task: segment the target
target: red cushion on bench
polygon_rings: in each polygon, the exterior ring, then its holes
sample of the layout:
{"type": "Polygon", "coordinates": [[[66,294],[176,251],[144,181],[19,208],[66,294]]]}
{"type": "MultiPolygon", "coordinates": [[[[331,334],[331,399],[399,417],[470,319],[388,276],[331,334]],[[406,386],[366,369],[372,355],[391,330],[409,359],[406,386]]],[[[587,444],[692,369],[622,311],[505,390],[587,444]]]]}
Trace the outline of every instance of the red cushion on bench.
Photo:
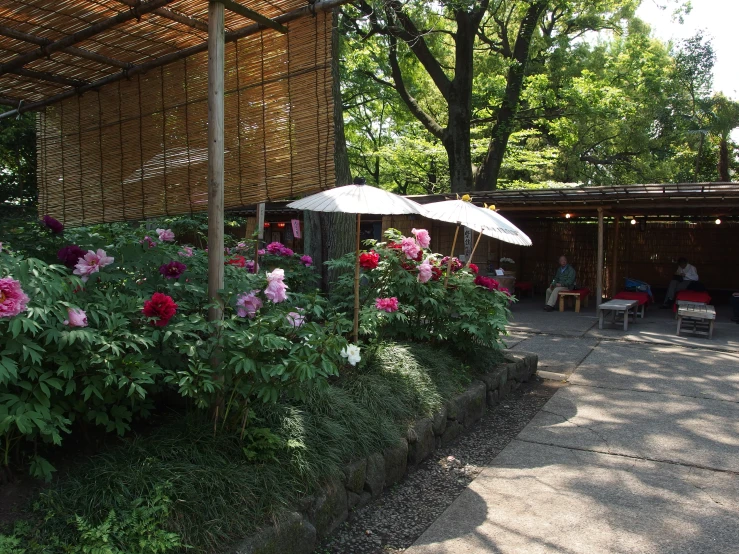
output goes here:
{"type": "Polygon", "coordinates": [[[630,300],[634,300],[638,301],[638,305],[640,306],[648,304],[650,300],[648,293],[644,292],[622,291],[614,295],[614,299],[630,300]]]}
{"type": "Polygon", "coordinates": [[[515,289],[518,289],[524,291],[532,290],[533,288],[533,283],[529,282],[516,282],[515,285],[515,289]]]}
{"type": "MultiPolygon", "coordinates": [[[[711,296],[705,292],[698,292],[687,290],[677,292],[675,301],[679,300],[688,301],[699,303],[709,304],[711,300],[711,296]]],[[[677,302],[673,306],[673,311],[677,311],[677,302]]]]}

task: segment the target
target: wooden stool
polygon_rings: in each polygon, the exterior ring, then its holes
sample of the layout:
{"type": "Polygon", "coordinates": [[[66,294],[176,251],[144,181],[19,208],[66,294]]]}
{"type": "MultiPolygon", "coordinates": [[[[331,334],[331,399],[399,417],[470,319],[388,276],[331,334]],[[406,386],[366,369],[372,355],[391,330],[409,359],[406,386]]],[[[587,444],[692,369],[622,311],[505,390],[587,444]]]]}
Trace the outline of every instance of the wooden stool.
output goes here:
{"type": "Polygon", "coordinates": [[[575,300],[575,312],[579,313],[581,305],[581,298],[585,297],[583,303],[585,307],[588,307],[589,299],[589,289],[583,288],[559,293],[559,311],[562,312],[564,311],[564,307],[565,297],[573,297],[575,300]]]}

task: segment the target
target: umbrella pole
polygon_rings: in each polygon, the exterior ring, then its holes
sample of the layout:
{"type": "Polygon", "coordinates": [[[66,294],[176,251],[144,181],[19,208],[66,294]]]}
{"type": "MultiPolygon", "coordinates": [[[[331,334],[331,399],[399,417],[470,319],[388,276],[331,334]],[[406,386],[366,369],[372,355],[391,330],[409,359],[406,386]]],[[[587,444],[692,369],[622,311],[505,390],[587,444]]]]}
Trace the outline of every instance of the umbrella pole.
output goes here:
{"type": "Polygon", "coordinates": [[[361,214],[357,214],[356,223],[356,254],[355,265],[354,288],[354,313],[353,332],[355,344],[358,344],[359,307],[359,292],[360,270],[359,260],[360,256],[360,228],[361,214]]]}
{"type": "Polygon", "coordinates": [[[469,267],[478,245],[482,236],[482,233],[480,232],[468,260],[467,259],[466,267],[469,267]]]}
{"type": "Polygon", "coordinates": [[[459,229],[460,225],[457,225],[454,236],[453,241],[452,247],[449,258],[448,263],[447,272],[445,278],[444,287],[447,288],[448,286],[448,281],[451,270],[452,265],[454,248],[455,248],[459,229]]]}

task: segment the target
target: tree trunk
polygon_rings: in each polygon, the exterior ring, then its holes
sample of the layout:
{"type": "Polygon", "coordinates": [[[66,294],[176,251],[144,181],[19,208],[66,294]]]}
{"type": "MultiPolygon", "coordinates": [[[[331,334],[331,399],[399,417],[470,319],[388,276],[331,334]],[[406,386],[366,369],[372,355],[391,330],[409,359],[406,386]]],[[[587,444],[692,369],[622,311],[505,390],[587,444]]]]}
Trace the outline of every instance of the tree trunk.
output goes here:
{"type": "Polygon", "coordinates": [[[476,31],[468,13],[460,10],[454,13],[458,29],[455,35],[455,74],[449,89],[447,102],[448,108],[448,123],[443,133],[442,141],[448,156],[452,192],[463,192],[471,190],[473,186],[473,178],[470,133],[472,106],[474,47],[476,31]]]}
{"type": "Polygon", "coordinates": [[[492,135],[488,150],[475,178],[475,191],[494,190],[497,186],[497,182],[509,139],[514,128],[530,54],[531,42],[536,31],[538,22],[548,3],[546,0],[540,0],[530,6],[520,26],[508,72],[505,93],[492,130],[492,135]]]}
{"type": "Polygon", "coordinates": [[[701,130],[700,135],[698,151],[696,157],[695,163],[695,167],[694,172],[695,170],[694,182],[700,182],[700,164],[704,143],[705,135],[701,130]]]}
{"type": "Polygon", "coordinates": [[[729,158],[728,137],[722,136],[720,140],[719,151],[719,160],[718,164],[719,180],[722,182],[730,182],[729,167],[729,158]]]}
{"type": "MultiPolygon", "coordinates": [[[[323,289],[330,292],[330,284],[337,276],[323,265],[325,261],[339,257],[354,250],[355,242],[355,226],[356,218],[355,214],[313,212],[308,211],[304,213],[305,231],[305,252],[312,257],[315,268],[321,272],[321,284],[323,289]]],[[[352,180],[344,130],[343,113],[340,85],[339,60],[340,36],[338,32],[338,10],[334,10],[332,30],[332,61],[334,136],[334,158],[336,185],[341,186],[351,183],[352,180]]]]}

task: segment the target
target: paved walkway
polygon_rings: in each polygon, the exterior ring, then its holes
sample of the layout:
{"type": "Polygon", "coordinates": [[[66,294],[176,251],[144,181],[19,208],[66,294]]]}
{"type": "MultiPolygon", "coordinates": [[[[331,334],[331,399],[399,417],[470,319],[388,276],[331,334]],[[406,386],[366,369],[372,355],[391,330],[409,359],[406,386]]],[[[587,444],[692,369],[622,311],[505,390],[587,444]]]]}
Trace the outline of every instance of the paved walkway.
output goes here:
{"type": "Polygon", "coordinates": [[[516,349],[539,352],[543,368],[569,375],[569,385],[561,388],[527,426],[409,549],[408,554],[504,553],[509,554],[567,553],[597,554],[614,553],[739,553],[739,326],[727,322],[717,328],[716,341],[674,337],[673,320],[664,312],[630,326],[628,337],[609,330],[597,331],[594,315],[536,314],[522,310],[514,321],[510,343],[516,349]]]}

